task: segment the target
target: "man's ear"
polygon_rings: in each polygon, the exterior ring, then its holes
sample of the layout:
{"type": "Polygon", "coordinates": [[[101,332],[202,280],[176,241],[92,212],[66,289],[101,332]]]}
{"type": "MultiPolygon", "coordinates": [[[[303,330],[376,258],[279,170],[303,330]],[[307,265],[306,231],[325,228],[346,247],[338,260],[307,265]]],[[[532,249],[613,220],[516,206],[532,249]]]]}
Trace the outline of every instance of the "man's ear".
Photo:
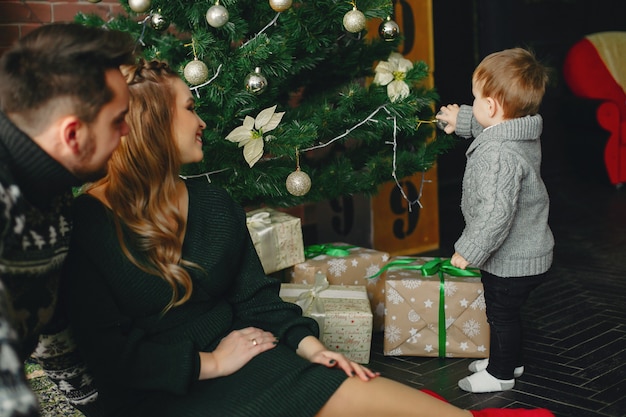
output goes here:
{"type": "Polygon", "coordinates": [[[80,150],[80,136],[85,127],[84,123],[83,123],[75,116],[68,116],[64,118],[61,124],[61,130],[62,142],[65,147],[73,154],[78,154],[80,150]]]}

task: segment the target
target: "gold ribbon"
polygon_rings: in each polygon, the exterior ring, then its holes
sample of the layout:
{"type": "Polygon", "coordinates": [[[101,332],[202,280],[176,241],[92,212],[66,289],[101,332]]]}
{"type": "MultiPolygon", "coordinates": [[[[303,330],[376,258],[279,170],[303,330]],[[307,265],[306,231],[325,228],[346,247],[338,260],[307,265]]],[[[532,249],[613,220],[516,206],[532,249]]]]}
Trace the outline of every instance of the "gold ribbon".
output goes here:
{"type": "Polygon", "coordinates": [[[269,212],[262,211],[249,216],[246,220],[247,227],[255,232],[250,234],[265,271],[274,271],[278,270],[281,257],[275,244],[274,232],[274,227],[272,226],[271,217],[269,212]]]}
{"type": "Polygon", "coordinates": [[[248,226],[254,228],[255,230],[259,229],[263,229],[267,227],[267,225],[271,224],[270,213],[266,212],[258,212],[251,216],[247,217],[246,222],[248,226]]]}
{"type": "Polygon", "coordinates": [[[317,321],[320,329],[320,337],[324,332],[324,323],[326,318],[326,314],[323,299],[337,299],[364,300],[368,306],[369,302],[366,291],[356,288],[352,289],[347,287],[336,285],[329,285],[326,275],[322,272],[318,271],[315,276],[315,283],[311,289],[306,284],[285,284],[281,285],[280,294],[281,298],[295,301],[289,301],[298,305],[302,308],[303,315],[313,318],[317,321]],[[294,288],[290,285],[299,286],[303,286],[306,288],[294,288]]]}
{"type": "Polygon", "coordinates": [[[317,321],[319,328],[320,335],[324,334],[325,310],[320,294],[324,291],[328,289],[330,285],[325,274],[318,270],[315,275],[315,282],[311,290],[305,291],[299,295],[295,302],[298,305],[302,308],[303,313],[317,321]]]}

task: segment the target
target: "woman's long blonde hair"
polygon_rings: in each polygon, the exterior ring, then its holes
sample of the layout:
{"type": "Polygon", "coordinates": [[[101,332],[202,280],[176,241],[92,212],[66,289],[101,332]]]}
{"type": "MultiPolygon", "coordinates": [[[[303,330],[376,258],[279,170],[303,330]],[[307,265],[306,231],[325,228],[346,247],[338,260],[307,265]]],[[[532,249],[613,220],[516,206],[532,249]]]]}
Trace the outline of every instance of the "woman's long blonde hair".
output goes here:
{"type": "Polygon", "coordinates": [[[114,214],[117,233],[123,252],[133,263],[146,272],[163,278],[172,288],[172,297],[164,312],[187,301],[191,295],[192,285],[190,274],[183,266],[197,267],[197,265],[182,259],[182,235],[185,229],[185,221],[178,207],[177,181],[181,164],[172,129],[175,97],[171,82],[179,76],[164,62],[142,60],[136,65],[121,67],[130,91],[129,111],[126,118],[130,130],[128,135],[122,138],[120,145],[109,160],[107,176],[92,186],[106,184],[105,196],[114,214]],[[130,230],[130,234],[123,232],[122,223],[130,230]],[[136,258],[133,253],[142,254],[141,259],[136,258]]]}

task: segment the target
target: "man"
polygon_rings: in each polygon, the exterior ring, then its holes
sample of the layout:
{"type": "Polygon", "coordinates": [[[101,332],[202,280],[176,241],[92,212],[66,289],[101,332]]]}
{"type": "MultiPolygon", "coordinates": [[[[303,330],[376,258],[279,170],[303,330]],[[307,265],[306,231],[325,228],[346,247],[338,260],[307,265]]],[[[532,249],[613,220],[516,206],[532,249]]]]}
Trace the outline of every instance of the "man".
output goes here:
{"type": "Polygon", "coordinates": [[[72,187],[104,176],[108,159],[128,130],[125,120],[129,99],[127,86],[118,65],[134,62],[134,43],[128,34],[71,23],[57,23],[40,27],[23,38],[0,58],[0,417],[38,415],[37,400],[25,381],[23,363],[33,352],[43,328],[50,320],[56,304],[59,271],[68,249],[71,215],[72,187]]]}

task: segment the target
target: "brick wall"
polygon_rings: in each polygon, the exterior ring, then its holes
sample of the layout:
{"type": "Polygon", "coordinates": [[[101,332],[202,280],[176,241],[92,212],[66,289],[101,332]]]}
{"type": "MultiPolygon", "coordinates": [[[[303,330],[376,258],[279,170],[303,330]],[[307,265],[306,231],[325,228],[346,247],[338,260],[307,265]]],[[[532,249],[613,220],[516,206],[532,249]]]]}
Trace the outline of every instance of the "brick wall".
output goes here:
{"type": "Polygon", "coordinates": [[[118,0],[102,0],[95,3],[85,0],[74,0],[58,1],[54,0],[42,1],[8,0],[0,0],[0,54],[7,50],[16,40],[43,24],[53,22],[72,21],[77,13],[97,14],[106,19],[124,11],[118,0]]]}

